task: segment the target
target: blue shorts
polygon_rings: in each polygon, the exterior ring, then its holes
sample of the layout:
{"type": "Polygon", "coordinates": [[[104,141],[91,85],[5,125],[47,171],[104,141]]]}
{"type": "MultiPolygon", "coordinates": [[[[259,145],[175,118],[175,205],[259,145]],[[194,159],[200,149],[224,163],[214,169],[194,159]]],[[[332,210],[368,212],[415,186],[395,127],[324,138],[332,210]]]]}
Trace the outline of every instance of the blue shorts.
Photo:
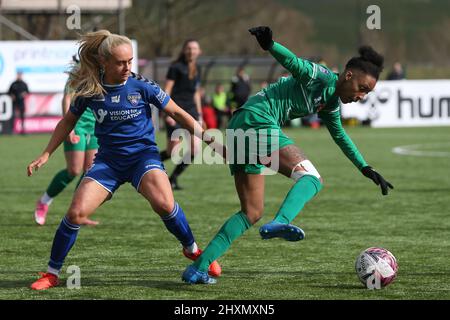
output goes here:
{"type": "Polygon", "coordinates": [[[138,192],[142,177],[149,171],[157,169],[166,172],[158,152],[145,150],[141,152],[130,159],[124,156],[120,158],[107,156],[102,156],[102,154],[98,154],[95,159],[93,164],[85,174],[85,178],[91,179],[95,181],[112,194],[125,182],[130,182],[138,192]]]}

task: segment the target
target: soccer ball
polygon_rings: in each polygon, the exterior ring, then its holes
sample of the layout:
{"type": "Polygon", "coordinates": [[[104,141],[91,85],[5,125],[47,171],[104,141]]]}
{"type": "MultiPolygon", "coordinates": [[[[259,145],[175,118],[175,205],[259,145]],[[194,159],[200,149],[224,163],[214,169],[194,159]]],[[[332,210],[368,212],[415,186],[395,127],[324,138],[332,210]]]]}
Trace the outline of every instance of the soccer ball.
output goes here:
{"type": "Polygon", "coordinates": [[[380,289],[390,284],[397,277],[398,265],[396,259],[392,253],[384,248],[376,247],[371,247],[361,252],[356,260],[355,267],[358,278],[368,289],[380,289]]]}

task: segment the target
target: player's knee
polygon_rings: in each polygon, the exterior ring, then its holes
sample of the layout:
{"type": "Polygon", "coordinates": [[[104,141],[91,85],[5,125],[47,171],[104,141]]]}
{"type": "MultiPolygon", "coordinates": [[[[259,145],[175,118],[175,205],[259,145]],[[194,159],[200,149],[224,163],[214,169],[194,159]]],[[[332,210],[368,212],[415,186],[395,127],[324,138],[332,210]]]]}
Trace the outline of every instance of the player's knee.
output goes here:
{"type": "Polygon", "coordinates": [[[291,179],[292,179],[296,182],[301,178],[304,176],[308,175],[316,177],[323,185],[323,178],[322,178],[317,170],[312,163],[308,160],[303,160],[295,166],[292,170],[291,175],[291,179]]]}
{"type": "Polygon", "coordinates": [[[86,215],[84,215],[80,207],[71,207],[67,213],[66,218],[67,216],[68,221],[73,224],[79,225],[83,224],[86,219],[86,215]]]}
{"type": "Polygon", "coordinates": [[[79,176],[83,171],[83,168],[81,167],[73,167],[71,166],[67,168],[68,174],[73,177],[79,176]]]}
{"type": "Polygon", "coordinates": [[[173,210],[175,205],[173,201],[154,201],[151,205],[153,209],[158,215],[162,216],[171,214],[173,210]]]}
{"type": "Polygon", "coordinates": [[[78,200],[73,200],[75,201],[72,201],[71,205],[66,215],[66,216],[70,223],[75,224],[81,225],[85,223],[87,219],[92,212],[87,210],[85,205],[84,205],[82,201],[78,200]]]}

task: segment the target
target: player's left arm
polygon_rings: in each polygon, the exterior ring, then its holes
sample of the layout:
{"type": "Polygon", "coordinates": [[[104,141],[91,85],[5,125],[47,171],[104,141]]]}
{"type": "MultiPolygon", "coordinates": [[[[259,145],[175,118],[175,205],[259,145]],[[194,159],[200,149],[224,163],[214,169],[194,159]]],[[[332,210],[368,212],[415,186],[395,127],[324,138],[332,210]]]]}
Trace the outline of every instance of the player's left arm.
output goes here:
{"type": "Polygon", "coordinates": [[[184,128],[188,130],[192,134],[203,140],[207,144],[214,150],[220,154],[225,158],[226,151],[224,146],[214,141],[214,138],[207,134],[199,122],[198,122],[188,113],[180,107],[171,99],[170,99],[166,105],[163,110],[165,113],[171,117],[184,128]]]}
{"type": "Polygon", "coordinates": [[[317,73],[313,64],[307,60],[302,59],[297,56],[287,48],[272,39],[272,30],[266,26],[261,26],[249,29],[250,33],[255,36],[258,42],[263,49],[268,51],[276,60],[296,78],[307,82],[311,78],[317,73]]]}
{"type": "Polygon", "coordinates": [[[375,184],[380,186],[383,195],[387,195],[389,188],[394,189],[393,185],[386,180],[376,171],[370,166],[366,162],[356,146],[343,128],[340,117],[339,106],[334,111],[322,111],[317,115],[322,119],[336,144],[338,145],[349,160],[360,170],[363,175],[372,180],[375,184]]]}
{"type": "Polygon", "coordinates": [[[201,138],[204,130],[198,122],[188,113],[180,107],[179,107],[171,98],[165,106],[163,110],[167,115],[171,117],[184,128],[188,130],[191,134],[195,134],[197,136],[201,138]]]}
{"type": "Polygon", "coordinates": [[[205,133],[201,125],[190,115],[173,101],[168,94],[161,89],[155,82],[149,81],[143,92],[144,94],[144,101],[152,105],[165,112],[168,116],[172,118],[191,133],[201,139],[217,152],[218,152],[225,157],[225,147],[215,142],[214,143],[214,138],[205,133]]]}

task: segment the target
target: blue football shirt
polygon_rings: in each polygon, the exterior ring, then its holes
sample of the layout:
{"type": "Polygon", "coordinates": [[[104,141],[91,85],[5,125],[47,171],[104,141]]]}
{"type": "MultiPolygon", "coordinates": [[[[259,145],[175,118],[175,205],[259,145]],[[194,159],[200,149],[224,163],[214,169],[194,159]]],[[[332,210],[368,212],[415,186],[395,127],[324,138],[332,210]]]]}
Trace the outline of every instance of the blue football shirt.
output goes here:
{"type": "Polygon", "coordinates": [[[82,115],[86,108],[90,108],[96,118],[95,131],[95,136],[98,138],[99,148],[98,154],[104,156],[132,156],[144,150],[151,150],[158,152],[154,134],[154,128],[152,122],[152,114],[150,104],[162,110],[166,106],[170,99],[169,95],[162,90],[156,83],[137,74],[132,73],[125,83],[120,85],[103,85],[106,92],[103,96],[93,97],[77,97],[71,106],[70,111],[78,117],[82,115]]]}

